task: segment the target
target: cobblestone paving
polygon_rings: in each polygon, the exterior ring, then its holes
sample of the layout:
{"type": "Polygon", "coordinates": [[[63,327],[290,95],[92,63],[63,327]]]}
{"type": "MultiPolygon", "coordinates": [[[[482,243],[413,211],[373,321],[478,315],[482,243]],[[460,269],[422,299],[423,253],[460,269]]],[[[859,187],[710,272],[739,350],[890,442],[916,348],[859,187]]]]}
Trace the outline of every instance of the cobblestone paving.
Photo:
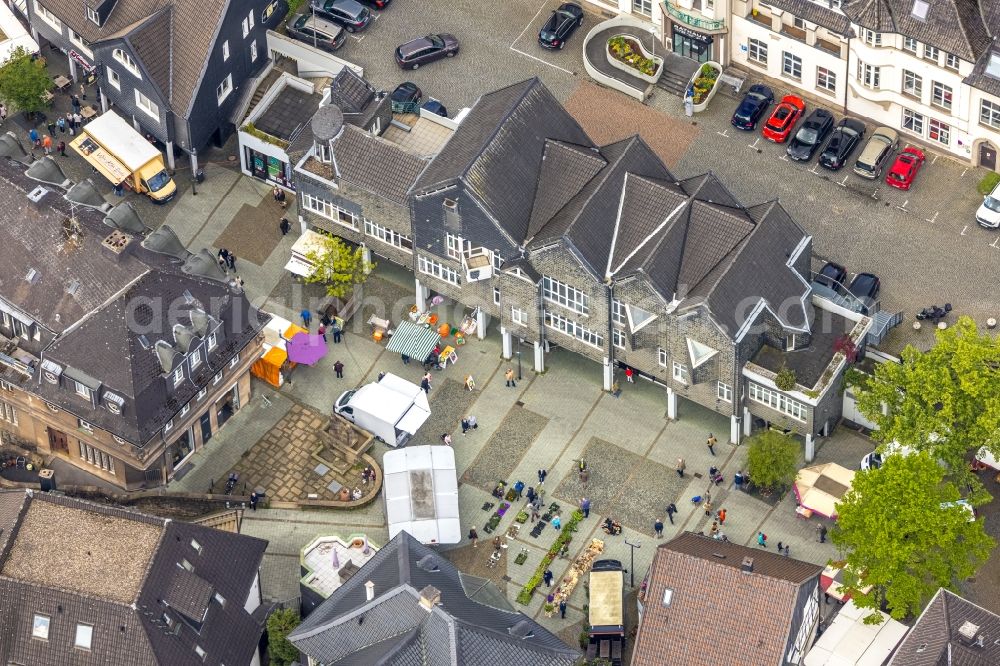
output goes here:
{"type": "Polygon", "coordinates": [[[214,242],[214,247],[228,249],[237,256],[237,269],[240,261],[249,261],[259,266],[266,261],[282,238],[278,225],[279,221],[287,213],[271,199],[263,199],[255,206],[244,204],[229,224],[214,242]]]}
{"type": "Polygon", "coordinates": [[[441,434],[451,433],[454,446],[461,446],[461,431],[459,425],[462,418],[469,413],[469,409],[478,395],[478,391],[467,391],[462,383],[464,377],[457,377],[461,366],[449,366],[449,372],[455,373],[456,378],[444,377],[439,373],[433,374],[432,387],[429,395],[433,402],[430,416],[411,441],[411,445],[441,444],[441,434]]]}
{"type": "MultiPolygon", "coordinates": [[[[549,422],[547,418],[523,408],[515,406],[506,416],[486,443],[483,451],[461,477],[461,483],[470,483],[488,492],[492,490],[501,479],[511,485],[517,480],[512,477],[513,472],[524,455],[533,444],[538,435],[549,422]]],[[[458,435],[454,437],[456,446],[462,446],[462,437],[458,435]]],[[[521,479],[528,486],[533,485],[533,479],[521,479]]]]}

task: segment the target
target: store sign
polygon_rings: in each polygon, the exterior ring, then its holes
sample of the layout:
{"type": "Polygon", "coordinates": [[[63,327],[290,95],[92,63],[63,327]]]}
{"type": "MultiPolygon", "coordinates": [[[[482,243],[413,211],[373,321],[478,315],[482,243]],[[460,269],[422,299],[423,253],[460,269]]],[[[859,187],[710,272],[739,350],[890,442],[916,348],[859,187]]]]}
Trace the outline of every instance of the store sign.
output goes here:
{"type": "Polygon", "coordinates": [[[70,50],[69,53],[70,57],[84,68],[84,70],[88,72],[94,69],[94,66],[87,62],[85,58],[81,54],[74,50],[70,50]]]}
{"type": "Polygon", "coordinates": [[[672,29],[674,34],[679,34],[707,45],[711,44],[715,41],[712,36],[703,34],[677,24],[674,24],[672,29]]]}

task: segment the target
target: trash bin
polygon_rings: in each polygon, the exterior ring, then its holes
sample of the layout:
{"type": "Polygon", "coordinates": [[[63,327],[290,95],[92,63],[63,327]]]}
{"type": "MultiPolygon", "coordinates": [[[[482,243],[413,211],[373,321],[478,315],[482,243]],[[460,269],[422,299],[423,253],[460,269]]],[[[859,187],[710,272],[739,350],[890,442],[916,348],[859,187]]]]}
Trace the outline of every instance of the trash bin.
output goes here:
{"type": "Polygon", "coordinates": [[[38,473],[40,484],[40,488],[42,492],[56,491],[56,482],[53,469],[43,469],[38,473]]]}
{"type": "Polygon", "coordinates": [[[195,178],[196,182],[199,184],[203,183],[205,179],[205,173],[203,169],[199,169],[196,171],[195,178]]]}

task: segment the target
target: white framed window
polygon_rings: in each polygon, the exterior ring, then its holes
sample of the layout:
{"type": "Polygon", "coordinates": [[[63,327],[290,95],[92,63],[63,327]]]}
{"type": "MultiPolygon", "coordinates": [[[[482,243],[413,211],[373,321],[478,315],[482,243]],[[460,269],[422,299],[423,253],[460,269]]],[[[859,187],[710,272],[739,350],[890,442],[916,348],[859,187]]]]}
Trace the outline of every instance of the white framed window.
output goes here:
{"type": "Polygon", "coordinates": [[[88,400],[92,400],[92,393],[90,388],[83,384],[79,382],[74,382],[75,386],[75,390],[76,394],[88,400]]]}
{"type": "Polygon", "coordinates": [[[332,153],[329,144],[325,143],[320,143],[318,146],[318,157],[321,162],[328,164],[332,162],[332,153]]]}
{"type": "Polygon", "coordinates": [[[230,54],[229,44],[228,40],[225,40],[222,45],[222,52],[223,62],[228,61],[230,54]]]}
{"type": "Polygon", "coordinates": [[[938,120],[932,118],[929,120],[928,127],[928,138],[944,145],[950,145],[950,126],[938,120]]]}
{"type": "Polygon", "coordinates": [[[946,53],[945,62],[945,67],[957,71],[960,67],[960,58],[955,55],[950,53],[946,53]]]}
{"type": "Polygon", "coordinates": [[[369,220],[365,218],[364,223],[365,234],[382,242],[412,254],[413,243],[411,238],[369,220]]]}
{"type": "Polygon", "coordinates": [[[419,272],[433,276],[452,284],[459,285],[459,280],[458,272],[451,268],[444,265],[440,262],[430,259],[418,254],[418,268],[419,272]]]}
{"type": "Polygon", "coordinates": [[[497,251],[492,252],[492,262],[494,270],[497,271],[501,270],[503,265],[504,260],[500,254],[499,250],[495,250],[497,251]]]}
{"type": "Polygon", "coordinates": [[[933,105],[949,110],[952,108],[953,98],[953,92],[951,87],[936,81],[932,83],[932,96],[931,101],[933,105]]]}
{"type": "Polygon", "coordinates": [[[328,200],[322,199],[303,192],[300,198],[303,208],[318,214],[337,223],[356,231],[360,230],[357,216],[353,213],[339,207],[328,200]]]}
{"type": "Polygon", "coordinates": [[[875,47],[880,47],[882,44],[882,36],[880,32],[871,31],[867,29],[863,29],[862,34],[864,42],[869,45],[875,47]]]}
{"type": "Polygon", "coordinates": [[[87,433],[92,434],[94,429],[92,424],[78,417],[78,428],[83,431],[87,433]]]}
{"type": "Polygon", "coordinates": [[[918,75],[911,71],[903,69],[902,74],[902,93],[919,98],[922,96],[922,78],[918,75]]]}
{"type": "Polygon", "coordinates": [[[164,431],[165,433],[170,431],[173,427],[174,423],[173,422],[173,418],[166,423],[164,427],[164,431]]]}
{"type": "Polygon", "coordinates": [[[472,245],[470,241],[465,241],[459,236],[448,233],[446,236],[446,255],[450,258],[460,262],[464,251],[466,253],[471,251],[472,245]]]}
{"type": "Polygon", "coordinates": [[[207,394],[208,390],[207,388],[203,388],[198,392],[196,400],[198,401],[202,400],[207,394]]]}
{"type": "Polygon", "coordinates": [[[666,368],[668,364],[668,356],[667,351],[663,348],[658,348],[657,350],[658,364],[662,367],[666,368]]]}
{"type": "Polygon", "coordinates": [[[500,305],[501,301],[501,292],[499,288],[493,287],[493,301],[495,305],[500,305]]]}
{"type": "Polygon", "coordinates": [[[85,40],[71,28],[68,28],[68,35],[71,42],[86,56],[91,59],[93,59],[93,53],[88,42],[85,40]]]}
{"type": "Polygon", "coordinates": [[[931,60],[937,62],[939,58],[939,49],[935,47],[926,44],[924,45],[923,58],[931,60]]]}
{"type": "Polygon", "coordinates": [[[876,89],[880,87],[880,67],[864,63],[859,60],[858,65],[857,78],[864,86],[876,89]]]}
{"type": "Polygon", "coordinates": [[[614,323],[621,325],[627,325],[627,317],[624,304],[619,299],[612,299],[612,319],[614,323]]]}
{"type": "Polygon", "coordinates": [[[202,545],[195,539],[191,539],[190,546],[200,555],[202,552],[202,545]]]}
{"type": "Polygon", "coordinates": [[[589,315],[589,296],[574,287],[550,277],[543,275],[542,285],[543,297],[547,300],[584,315],[589,315]]]}
{"type": "Polygon", "coordinates": [[[689,376],[687,367],[684,364],[674,361],[672,365],[672,375],[674,379],[685,384],[689,383],[689,376]]]}
{"type": "Polygon", "coordinates": [[[191,352],[190,357],[190,365],[192,372],[198,367],[199,367],[202,361],[202,354],[201,349],[202,348],[198,347],[191,352]]]}
{"type": "Polygon", "coordinates": [[[924,116],[909,109],[903,108],[903,120],[902,125],[903,129],[912,132],[916,134],[923,135],[925,120],[924,116]]]}
{"type": "Polygon", "coordinates": [[[650,17],[652,16],[652,0],[632,0],[632,9],[634,13],[638,13],[645,16],[650,17]]]}
{"type": "Polygon", "coordinates": [[[136,105],[143,111],[151,117],[159,121],[159,111],[158,106],[138,90],[135,90],[135,97],[136,105]]]}
{"type": "Polygon", "coordinates": [[[235,367],[239,362],[240,358],[239,353],[236,353],[230,361],[229,366],[231,368],[235,367]]]}
{"type": "Polygon", "coordinates": [[[766,65],[768,60],[768,48],[766,42],[752,38],[748,38],[748,59],[762,65],[766,65]]]}
{"type": "Polygon", "coordinates": [[[904,50],[914,54],[918,53],[919,45],[916,39],[909,37],[903,37],[903,48],[904,50]]]}
{"type": "Polygon", "coordinates": [[[223,377],[223,372],[218,372],[213,379],[213,384],[217,384],[221,381],[223,377]]]}
{"type": "Polygon", "coordinates": [[[221,606],[224,607],[226,603],[225,599],[222,595],[217,592],[213,595],[214,600],[221,606]]]}
{"type": "Polygon", "coordinates": [[[808,406],[792,399],[781,393],[753,382],[749,382],[749,396],[751,400],[760,403],[800,421],[805,421],[808,411],[808,406]]]}
{"type": "Polygon", "coordinates": [[[141,74],[137,64],[133,59],[130,54],[119,48],[114,48],[112,54],[114,59],[116,60],[128,69],[134,76],[141,78],[141,74]]]}
{"type": "Polygon", "coordinates": [[[216,91],[217,95],[218,104],[221,105],[233,90],[232,78],[231,74],[228,74],[217,87],[216,91]]]}
{"type": "Polygon", "coordinates": [[[91,649],[93,632],[93,626],[88,624],[78,623],[76,626],[74,645],[75,648],[88,651],[91,649]]]}
{"type": "Polygon", "coordinates": [[[110,84],[115,88],[120,91],[121,89],[121,83],[120,78],[117,72],[109,66],[106,66],[107,78],[110,84]]]}
{"type": "Polygon", "coordinates": [[[717,384],[717,395],[719,399],[728,402],[732,402],[732,387],[724,382],[719,381],[717,384]]]}
{"type": "Polygon", "coordinates": [[[190,410],[190,402],[184,405],[181,411],[180,416],[182,419],[190,410]]]}
{"type": "Polygon", "coordinates": [[[528,322],[528,316],[527,311],[513,307],[511,309],[511,313],[512,323],[520,325],[527,326],[528,322]]]}
{"type": "Polygon", "coordinates": [[[49,637],[49,630],[51,621],[50,617],[40,614],[34,614],[33,618],[32,633],[32,638],[35,638],[47,641],[49,637]]]}
{"type": "Polygon", "coordinates": [[[18,425],[17,409],[12,405],[4,401],[0,401],[0,420],[5,421],[13,425],[18,425]]]}
{"type": "Polygon", "coordinates": [[[194,650],[196,654],[200,659],[204,660],[206,655],[206,651],[198,645],[195,645],[195,646],[194,650]]]}
{"type": "Polygon", "coordinates": [[[251,62],[255,62],[258,56],[258,49],[256,40],[250,42],[250,54],[251,62]]]}
{"type": "Polygon", "coordinates": [[[249,17],[242,20],[241,24],[242,30],[242,35],[244,39],[249,35],[250,29],[249,17]]]}
{"type": "Polygon", "coordinates": [[[87,18],[96,25],[100,27],[101,23],[100,16],[96,10],[90,7],[86,7],[87,18]]]}
{"type": "Polygon", "coordinates": [[[41,5],[39,4],[38,0],[34,0],[33,4],[34,12],[40,18],[47,23],[53,28],[61,33],[62,31],[62,22],[57,16],[41,5]]]}
{"type": "Polygon", "coordinates": [[[185,557],[178,565],[179,567],[184,569],[190,572],[194,572],[194,567],[192,563],[190,563],[185,557]]]}
{"type": "Polygon", "coordinates": [[[603,348],[604,342],[604,337],[600,334],[594,331],[587,329],[576,322],[568,319],[556,313],[546,311],[544,314],[544,321],[546,326],[588,344],[598,348],[603,348]]]}
{"type": "Polygon", "coordinates": [[[209,351],[213,350],[218,346],[217,337],[217,333],[211,333],[208,337],[207,343],[207,347],[209,351]]]}
{"type": "Polygon", "coordinates": [[[836,91],[837,80],[836,73],[824,67],[817,67],[817,86],[818,88],[832,92],[836,91]]]}
{"type": "Polygon", "coordinates": [[[618,348],[622,349],[626,349],[626,343],[625,336],[624,332],[616,328],[612,328],[612,337],[613,345],[618,348]]]}
{"type": "Polygon", "coordinates": [[[995,128],[1000,129],[1000,104],[995,103],[987,100],[982,100],[980,111],[980,123],[995,128]]]}
{"type": "Polygon", "coordinates": [[[184,379],[184,371],[182,365],[175,370],[174,375],[174,382],[175,386],[179,385],[184,379]]]}
{"type": "Polygon", "coordinates": [[[797,79],[801,79],[802,69],[802,60],[797,56],[787,51],[783,53],[782,63],[783,61],[782,70],[784,75],[791,78],[797,79]]]}
{"type": "Polygon", "coordinates": [[[251,10],[248,15],[247,19],[249,23],[249,27],[252,29],[253,28],[255,24],[254,22],[255,20],[253,11],[251,10]]]}

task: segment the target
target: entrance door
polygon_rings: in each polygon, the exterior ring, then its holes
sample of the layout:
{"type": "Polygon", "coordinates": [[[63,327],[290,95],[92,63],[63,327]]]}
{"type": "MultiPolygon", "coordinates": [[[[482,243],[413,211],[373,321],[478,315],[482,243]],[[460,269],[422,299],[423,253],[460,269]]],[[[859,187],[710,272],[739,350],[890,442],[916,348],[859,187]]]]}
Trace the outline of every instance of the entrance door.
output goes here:
{"type": "Polygon", "coordinates": [[[996,170],[997,160],[997,150],[990,143],[984,141],[979,148],[979,162],[980,166],[993,170],[996,170]]]}
{"type": "Polygon", "coordinates": [[[67,453],[68,455],[68,439],[65,433],[55,430],[50,427],[47,428],[50,450],[54,452],[67,453]]]}
{"type": "Polygon", "coordinates": [[[693,38],[692,36],[681,33],[675,28],[673,34],[673,52],[678,55],[700,62],[706,62],[711,59],[712,51],[712,43],[711,39],[707,40],[693,38]]]}
{"type": "Polygon", "coordinates": [[[206,411],[200,418],[200,423],[203,445],[208,443],[207,442],[211,439],[212,435],[210,412],[206,411]]]}

